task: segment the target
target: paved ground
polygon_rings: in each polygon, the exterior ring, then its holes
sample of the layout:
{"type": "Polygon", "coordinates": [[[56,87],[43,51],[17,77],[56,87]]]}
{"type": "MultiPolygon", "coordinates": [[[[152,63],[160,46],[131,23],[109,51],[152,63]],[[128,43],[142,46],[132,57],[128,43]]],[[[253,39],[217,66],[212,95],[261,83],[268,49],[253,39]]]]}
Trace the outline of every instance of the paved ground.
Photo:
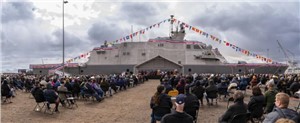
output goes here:
{"type": "MultiPolygon", "coordinates": [[[[13,103],[9,104],[1,104],[1,122],[6,123],[12,122],[19,123],[48,122],[46,123],[53,122],[64,122],[76,122],[74,123],[81,122],[79,123],[86,122],[109,123],[145,123],[150,122],[150,118],[151,110],[149,104],[150,98],[154,93],[159,82],[156,80],[151,80],[133,88],[123,91],[105,99],[105,100],[99,103],[97,102],[86,102],[79,100],[77,103],[79,107],[74,109],[70,109],[59,106],[60,113],[55,113],[52,115],[45,114],[42,112],[37,112],[33,111],[35,104],[34,99],[29,99],[29,93],[18,91],[18,95],[12,99],[13,103]]],[[[198,123],[216,123],[218,118],[222,114],[226,111],[227,101],[218,101],[218,105],[210,106],[210,107],[205,104],[204,106],[200,108],[200,112],[198,116],[198,123]]],[[[292,98],[291,101],[292,104],[291,107],[296,106],[298,102],[298,100],[292,98]]],[[[248,95],[245,100],[248,101],[249,97],[248,95]]],[[[250,91],[246,93],[250,95],[250,91]]]]}

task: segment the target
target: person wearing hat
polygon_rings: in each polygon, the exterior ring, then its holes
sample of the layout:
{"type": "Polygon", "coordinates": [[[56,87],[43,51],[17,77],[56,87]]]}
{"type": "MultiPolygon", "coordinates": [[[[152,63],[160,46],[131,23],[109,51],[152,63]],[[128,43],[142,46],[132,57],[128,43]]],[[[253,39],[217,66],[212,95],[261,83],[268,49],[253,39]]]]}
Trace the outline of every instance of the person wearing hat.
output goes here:
{"type": "Polygon", "coordinates": [[[175,112],[173,112],[164,116],[161,121],[161,123],[193,123],[193,117],[188,114],[185,111],[184,113],[184,108],[186,97],[186,95],[184,94],[179,94],[176,98],[175,105],[176,107],[175,112]]]}

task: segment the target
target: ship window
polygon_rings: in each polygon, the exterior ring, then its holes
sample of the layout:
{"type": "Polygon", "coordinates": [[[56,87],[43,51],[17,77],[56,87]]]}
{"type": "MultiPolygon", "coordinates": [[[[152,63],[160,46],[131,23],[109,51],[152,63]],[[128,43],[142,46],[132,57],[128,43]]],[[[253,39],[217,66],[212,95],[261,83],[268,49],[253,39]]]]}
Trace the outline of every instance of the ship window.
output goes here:
{"type": "Polygon", "coordinates": [[[158,47],[164,47],[164,44],[158,44],[158,47]]]}
{"type": "Polygon", "coordinates": [[[126,52],[123,52],[123,55],[126,55],[126,52]]]}
{"type": "Polygon", "coordinates": [[[194,45],[194,49],[201,49],[199,45],[194,45]]]}
{"type": "Polygon", "coordinates": [[[127,47],[127,43],[124,43],[123,46],[126,47],[127,47]]]}
{"type": "Polygon", "coordinates": [[[131,54],[129,53],[131,52],[127,52],[127,55],[131,54]]]}
{"type": "Polygon", "coordinates": [[[97,54],[105,54],[107,52],[103,51],[97,51],[97,54]]]}
{"type": "Polygon", "coordinates": [[[181,61],[178,61],[178,64],[181,64],[181,61]]]}
{"type": "Polygon", "coordinates": [[[115,55],[115,57],[119,57],[119,55],[115,55]]]}
{"type": "Polygon", "coordinates": [[[191,49],[191,45],[186,45],[186,49],[191,49]]]}
{"type": "Polygon", "coordinates": [[[144,56],[147,54],[145,53],[140,54],[143,56],[144,56]]]}

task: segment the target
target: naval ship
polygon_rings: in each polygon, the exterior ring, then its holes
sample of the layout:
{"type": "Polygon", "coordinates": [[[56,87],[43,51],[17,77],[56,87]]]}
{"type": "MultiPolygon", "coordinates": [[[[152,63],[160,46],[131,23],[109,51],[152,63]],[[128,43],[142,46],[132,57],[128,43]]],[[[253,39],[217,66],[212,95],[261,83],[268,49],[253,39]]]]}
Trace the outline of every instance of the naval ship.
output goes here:
{"type": "MultiPolygon", "coordinates": [[[[124,42],[117,44],[109,45],[105,42],[102,46],[94,48],[90,53],[90,56],[87,62],[82,65],[74,63],[66,65],[64,72],[75,75],[82,74],[106,74],[128,72],[137,73],[143,71],[151,72],[152,71],[177,71],[184,74],[195,73],[211,73],[218,74],[216,73],[237,74],[258,73],[269,74],[267,73],[276,74],[282,74],[287,69],[288,65],[284,64],[253,63],[240,62],[238,63],[229,63],[220,52],[218,49],[199,41],[186,40],[184,39],[186,34],[184,25],[180,25],[174,32],[172,28],[170,30],[170,36],[151,39],[145,42],[124,42]]],[[[52,67],[43,67],[41,68],[37,65],[31,65],[35,74],[48,74],[48,70],[52,67]]],[[[173,27],[173,21],[170,21],[171,27],[173,27]]],[[[55,66],[51,68],[57,67],[58,65],[55,66]]]]}

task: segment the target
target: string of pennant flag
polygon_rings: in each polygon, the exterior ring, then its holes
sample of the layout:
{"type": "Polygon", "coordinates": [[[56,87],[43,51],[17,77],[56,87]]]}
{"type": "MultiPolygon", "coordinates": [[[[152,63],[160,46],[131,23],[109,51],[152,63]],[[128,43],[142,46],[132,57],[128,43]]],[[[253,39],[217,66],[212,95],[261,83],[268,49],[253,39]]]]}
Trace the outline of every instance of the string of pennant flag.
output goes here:
{"type": "Polygon", "coordinates": [[[272,59],[270,58],[265,57],[249,51],[250,50],[247,50],[237,46],[238,45],[233,44],[228,41],[222,40],[219,38],[213,35],[211,35],[204,31],[190,25],[174,18],[172,21],[175,23],[177,22],[179,24],[183,24],[184,27],[197,33],[208,38],[212,39],[212,41],[215,41],[219,43],[219,44],[223,44],[228,47],[230,47],[237,52],[239,52],[245,55],[250,56],[265,62],[270,63],[274,63],[272,59]]]}
{"type": "MultiPolygon", "coordinates": [[[[245,55],[250,56],[268,63],[274,63],[272,59],[259,55],[248,50],[242,48],[236,45],[229,42],[230,41],[221,40],[221,39],[202,30],[188,24],[175,18],[174,18],[171,20],[170,18],[159,22],[150,26],[135,32],[125,36],[113,41],[108,41],[107,44],[112,45],[119,43],[125,42],[135,37],[136,36],[143,34],[145,34],[145,32],[150,30],[156,27],[159,28],[161,24],[172,21],[174,23],[183,24],[184,27],[195,32],[204,37],[209,38],[213,41],[215,41],[228,47],[230,47],[237,52],[239,52],[245,55]]],[[[70,59],[65,62],[68,63],[74,62],[82,58],[85,58],[89,56],[90,55],[90,51],[86,53],[85,53],[70,59]]]]}
{"type": "Polygon", "coordinates": [[[83,58],[87,58],[90,54],[90,52],[86,52],[88,53],[84,53],[80,55],[70,59],[66,61],[66,63],[70,63],[80,59],[83,58]]]}
{"type": "Polygon", "coordinates": [[[172,20],[170,19],[166,19],[162,21],[161,21],[150,26],[140,30],[133,33],[120,38],[113,41],[109,41],[108,44],[112,45],[117,43],[126,42],[126,41],[131,39],[136,36],[143,34],[147,31],[150,31],[148,30],[152,29],[156,27],[159,28],[161,24],[167,22],[167,21],[169,22],[172,20]]]}
{"type": "MultiPolygon", "coordinates": [[[[161,26],[159,25],[168,21],[169,22],[172,20],[170,19],[166,19],[164,20],[159,22],[148,27],[144,29],[142,29],[138,31],[123,37],[116,40],[107,42],[107,44],[112,45],[118,43],[124,42],[133,38],[133,37],[146,33],[144,32],[154,28],[155,27],[159,28],[161,26]]],[[[85,53],[70,59],[65,62],[68,63],[74,62],[82,58],[85,58],[90,55],[90,51],[86,53],[85,53]]]]}

